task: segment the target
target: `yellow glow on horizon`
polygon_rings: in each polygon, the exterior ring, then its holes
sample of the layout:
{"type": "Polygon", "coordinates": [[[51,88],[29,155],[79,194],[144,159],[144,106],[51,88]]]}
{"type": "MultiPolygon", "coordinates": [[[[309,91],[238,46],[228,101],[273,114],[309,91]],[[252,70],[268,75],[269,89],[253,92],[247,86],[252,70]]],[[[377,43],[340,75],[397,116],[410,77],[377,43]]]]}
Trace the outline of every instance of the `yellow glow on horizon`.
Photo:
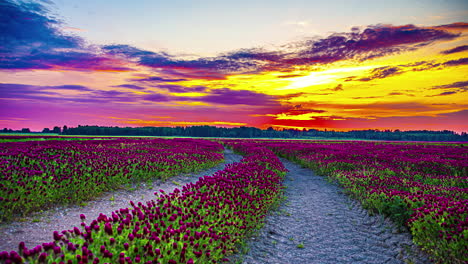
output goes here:
{"type": "Polygon", "coordinates": [[[186,93],[167,93],[168,95],[180,97],[202,97],[207,95],[205,93],[195,92],[188,92],[186,93]]]}
{"type": "Polygon", "coordinates": [[[332,69],[322,71],[312,72],[307,76],[290,78],[288,79],[292,83],[287,86],[279,89],[281,90],[296,89],[306,88],[312,86],[323,84],[332,83],[336,82],[337,79],[342,78],[349,75],[349,73],[362,71],[374,68],[377,66],[362,66],[360,67],[348,67],[332,69]]]}

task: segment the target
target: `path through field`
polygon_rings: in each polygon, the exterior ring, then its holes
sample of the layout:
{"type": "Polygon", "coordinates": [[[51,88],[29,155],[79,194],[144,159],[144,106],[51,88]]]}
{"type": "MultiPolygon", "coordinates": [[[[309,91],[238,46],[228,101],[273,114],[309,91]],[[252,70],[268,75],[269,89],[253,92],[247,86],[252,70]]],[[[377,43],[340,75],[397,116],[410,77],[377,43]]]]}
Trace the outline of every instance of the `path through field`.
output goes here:
{"type": "Polygon", "coordinates": [[[165,182],[157,181],[153,182],[152,190],[147,186],[143,186],[132,191],[121,190],[116,192],[108,193],[100,197],[93,201],[89,201],[86,205],[82,206],[61,207],[28,217],[18,221],[0,226],[0,252],[5,251],[18,250],[18,244],[23,240],[29,249],[41,243],[54,241],[52,235],[55,230],[59,231],[71,229],[75,226],[80,226],[80,214],[85,214],[88,220],[96,219],[100,213],[108,215],[112,212],[121,208],[131,207],[128,201],[141,202],[145,202],[154,198],[154,193],[162,189],[167,193],[172,192],[173,190],[191,182],[196,182],[198,178],[207,175],[211,175],[217,171],[224,169],[225,165],[230,163],[239,162],[242,158],[242,156],[235,154],[230,150],[226,149],[224,154],[225,158],[224,162],[214,167],[196,174],[189,174],[176,176],[171,178],[165,182]]]}
{"type": "Polygon", "coordinates": [[[304,263],[311,264],[318,263],[322,264],[329,263],[405,263],[405,259],[412,260],[416,263],[430,263],[427,257],[423,256],[412,243],[409,233],[399,233],[395,227],[388,221],[379,216],[369,216],[365,210],[356,202],[346,196],[340,187],[326,181],[324,177],[315,175],[311,170],[303,168],[282,158],[283,165],[290,171],[285,178],[287,200],[275,211],[271,215],[267,216],[266,223],[257,236],[248,241],[249,252],[244,257],[243,263],[267,263],[271,264],[304,263]]]}

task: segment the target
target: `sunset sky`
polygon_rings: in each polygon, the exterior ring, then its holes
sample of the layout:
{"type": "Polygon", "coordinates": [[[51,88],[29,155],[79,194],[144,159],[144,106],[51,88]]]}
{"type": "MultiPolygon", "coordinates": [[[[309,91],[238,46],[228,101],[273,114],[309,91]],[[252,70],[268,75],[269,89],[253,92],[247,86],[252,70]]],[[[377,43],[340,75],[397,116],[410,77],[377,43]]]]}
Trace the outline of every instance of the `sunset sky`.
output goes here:
{"type": "Polygon", "coordinates": [[[119,126],[180,126],[201,125],[323,129],[344,131],[357,129],[446,130],[468,133],[468,2],[464,0],[421,0],[417,1],[343,0],[238,1],[88,0],[58,0],[24,1],[0,0],[0,128],[41,130],[46,127],[88,125],[119,126]]]}

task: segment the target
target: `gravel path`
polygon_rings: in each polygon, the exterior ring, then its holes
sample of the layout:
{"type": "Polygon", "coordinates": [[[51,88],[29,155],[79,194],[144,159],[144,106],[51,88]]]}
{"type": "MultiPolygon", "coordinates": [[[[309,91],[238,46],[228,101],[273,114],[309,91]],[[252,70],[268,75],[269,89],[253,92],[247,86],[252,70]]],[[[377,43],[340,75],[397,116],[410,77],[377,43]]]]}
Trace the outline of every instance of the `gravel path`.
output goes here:
{"type": "Polygon", "coordinates": [[[326,181],[324,177],[315,175],[311,170],[303,168],[289,161],[282,159],[283,164],[290,171],[285,178],[286,193],[287,199],[278,209],[267,216],[265,226],[260,230],[258,235],[251,238],[247,244],[250,251],[243,256],[243,263],[276,263],[280,264],[293,263],[321,264],[330,263],[405,263],[410,260],[414,263],[432,263],[412,243],[410,233],[402,233],[389,221],[381,216],[369,216],[359,203],[342,193],[342,188],[326,181]]]}
{"type": "Polygon", "coordinates": [[[180,187],[190,182],[196,182],[198,178],[207,175],[211,175],[217,171],[224,169],[225,165],[230,163],[239,162],[242,158],[242,156],[235,154],[230,150],[226,149],[224,154],[225,162],[202,172],[194,174],[186,174],[173,177],[165,182],[159,180],[154,182],[151,189],[147,186],[143,186],[133,191],[122,190],[106,194],[92,201],[87,202],[86,206],[77,206],[61,207],[38,214],[7,224],[0,226],[0,252],[5,251],[18,250],[18,245],[22,240],[30,248],[43,243],[53,241],[52,233],[56,230],[59,231],[71,229],[75,226],[80,226],[81,221],[79,215],[84,213],[88,219],[94,219],[98,217],[100,213],[108,215],[112,212],[121,208],[130,207],[129,201],[140,202],[145,202],[154,198],[154,192],[159,191],[161,188],[167,192],[172,192],[175,188],[180,187]]]}

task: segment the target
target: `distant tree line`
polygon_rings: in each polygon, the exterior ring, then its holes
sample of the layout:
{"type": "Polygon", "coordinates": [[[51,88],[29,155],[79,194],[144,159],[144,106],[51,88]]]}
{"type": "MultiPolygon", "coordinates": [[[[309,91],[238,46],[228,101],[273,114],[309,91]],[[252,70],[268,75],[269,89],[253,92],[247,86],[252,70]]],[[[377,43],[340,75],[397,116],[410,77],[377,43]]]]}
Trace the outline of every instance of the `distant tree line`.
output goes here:
{"type": "MultiPolygon", "coordinates": [[[[41,133],[47,133],[62,134],[63,131],[66,135],[67,127],[68,126],[64,126],[63,129],[58,126],[55,126],[52,130],[49,128],[44,128],[41,133]]],[[[20,130],[14,130],[6,128],[4,128],[4,129],[0,131],[3,133],[33,133],[35,132],[31,132],[29,128],[23,128],[20,130]]]]}
{"type": "MultiPolygon", "coordinates": [[[[316,138],[339,139],[356,139],[379,140],[414,141],[468,141],[468,134],[464,132],[460,134],[447,130],[440,131],[420,130],[409,131],[391,130],[356,130],[344,132],[329,130],[321,130],[311,129],[307,130],[289,129],[276,130],[271,127],[264,130],[253,127],[235,127],[231,128],[208,126],[166,127],[116,127],[94,126],[81,126],[70,128],[66,126],[60,127],[56,126],[52,129],[44,128],[42,133],[51,133],[67,135],[89,135],[112,136],[176,136],[199,137],[251,138],[290,138],[299,139],[316,138]]],[[[1,132],[8,133],[31,133],[28,128],[16,131],[6,128],[1,132]]]]}

